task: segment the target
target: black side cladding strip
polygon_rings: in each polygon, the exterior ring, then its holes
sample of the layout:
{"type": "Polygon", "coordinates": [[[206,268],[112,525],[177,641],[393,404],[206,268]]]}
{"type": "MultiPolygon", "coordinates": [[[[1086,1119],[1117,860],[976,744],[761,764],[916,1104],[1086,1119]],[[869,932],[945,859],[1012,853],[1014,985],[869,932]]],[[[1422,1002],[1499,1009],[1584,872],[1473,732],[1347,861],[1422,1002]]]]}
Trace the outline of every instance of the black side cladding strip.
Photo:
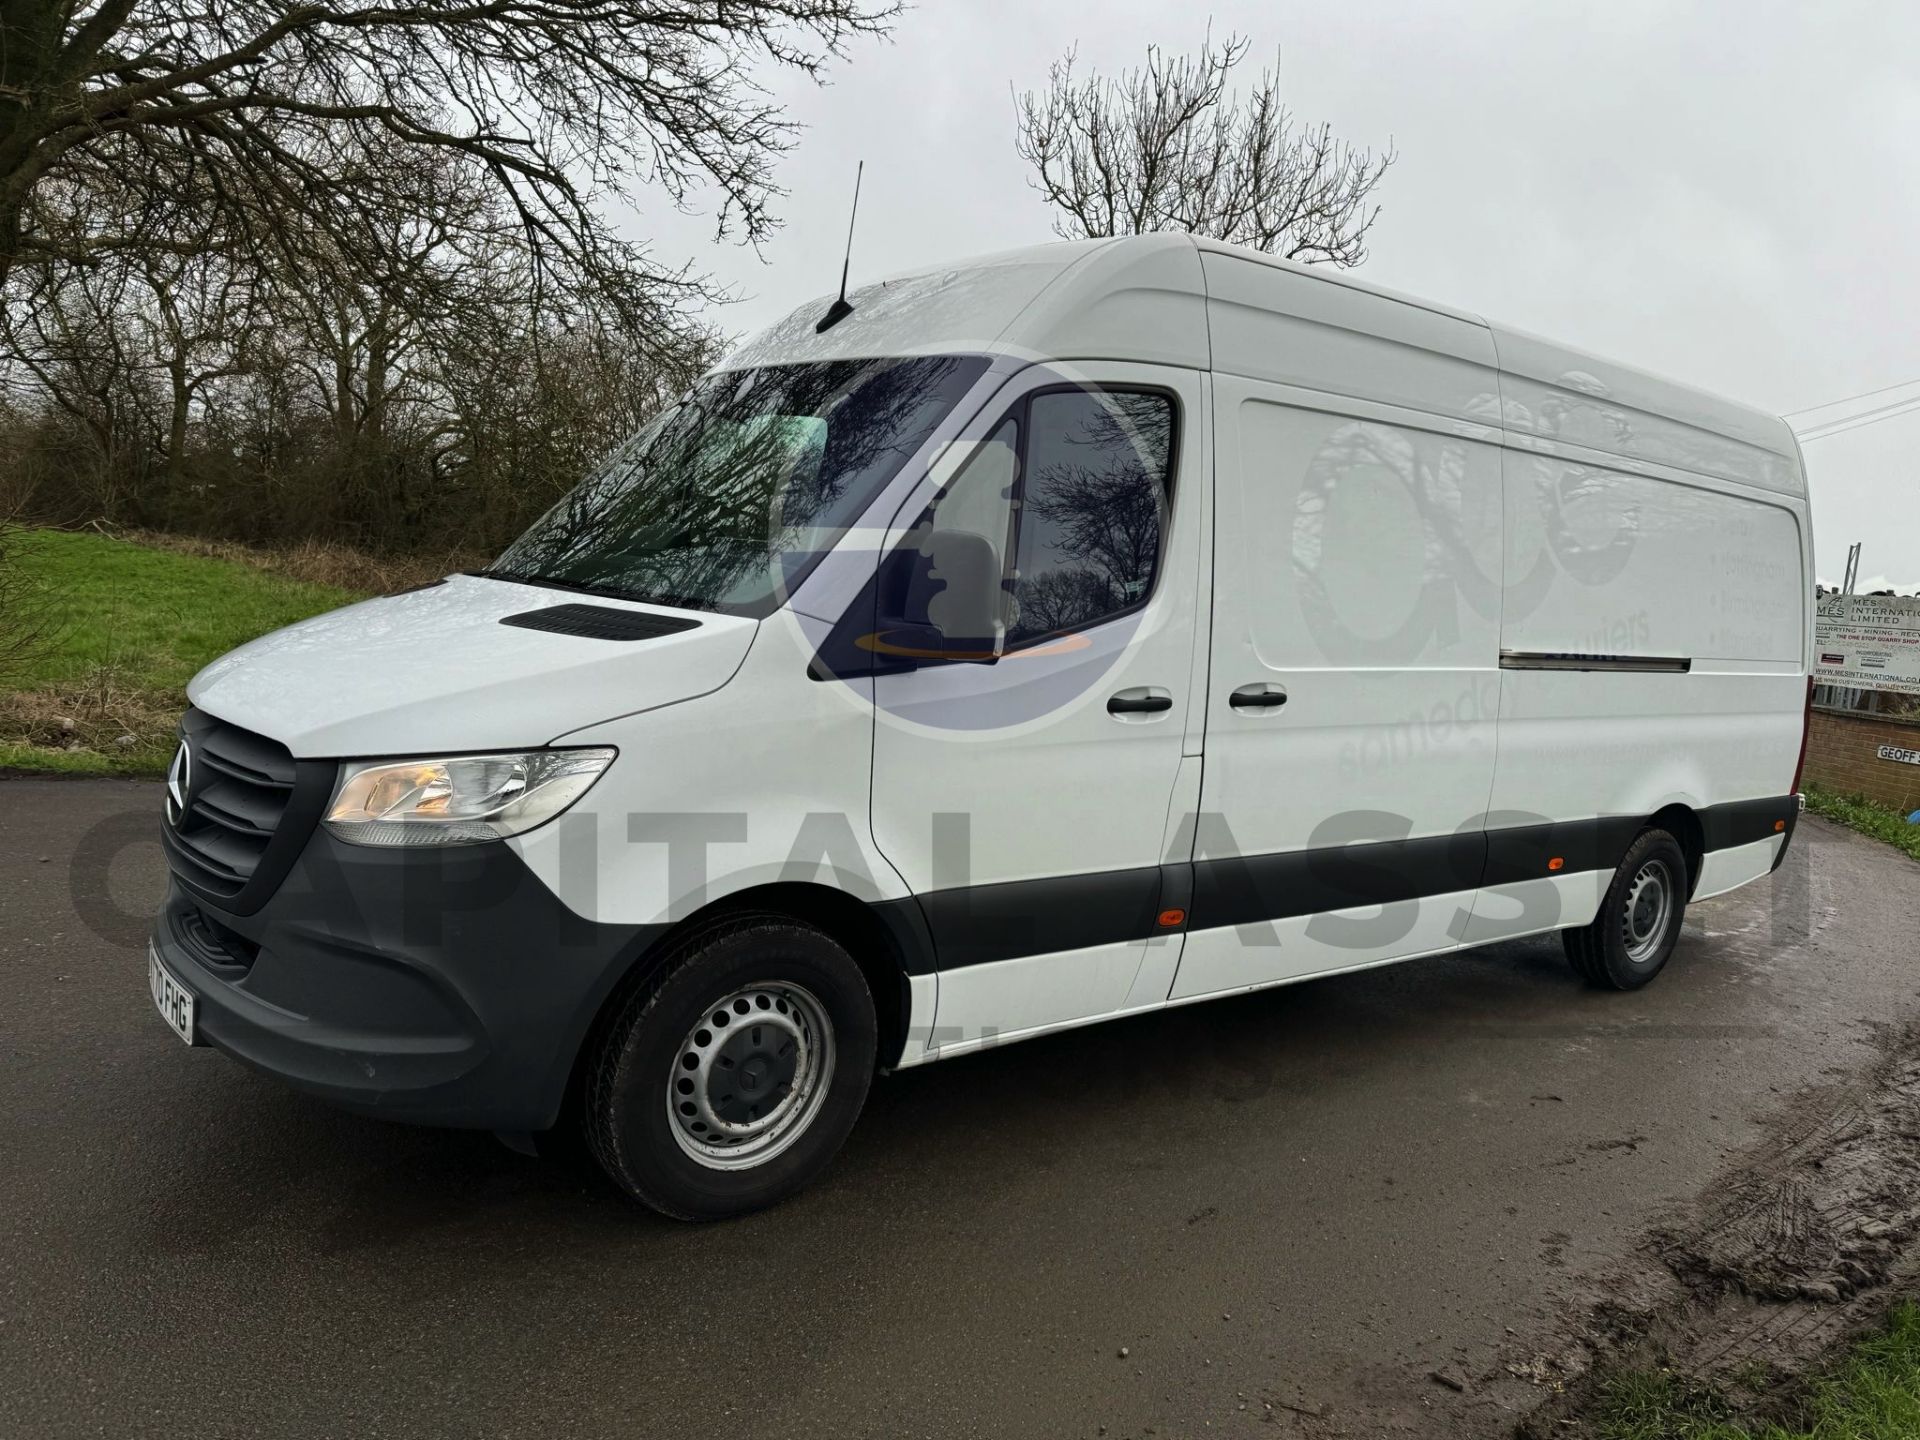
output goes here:
{"type": "Polygon", "coordinates": [[[1790,830],[1797,819],[1798,799],[1794,795],[1730,803],[1707,807],[1699,812],[1706,848],[1710,851],[1733,848],[1771,837],[1777,833],[1776,824],[1784,820],[1790,830]]]}
{"type": "Polygon", "coordinates": [[[1140,939],[1152,933],[1162,886],[1161,866],[931,891],[922,900],[942,971],[1009,959],[1140,939]]]}
{"type": "Polygon", "coordinates": [[[1333,910],[1393,903],[1477,888],[1487,860],[1487,832],[1473,831],[1460,834],[1348,845],[1288,853],[1206,859],[1196,862],[1190,929],[1209,928],[1295,917],[1333,910]]]}
{"type": "MultiPolygon", "coordinates": [[[[1267,855],[1205,858],[1197,862],[937,891],[921,896],[932,951],[903,945],[909,964],[944,970],[1168,934],[1156,924],[1161,909],[1187,909],[1186,930],[1229,926],[1412,900],[1547,877],[1555,857],[1563,874],[1613,871],[1648,820],[1640,815],[1603,817],[1267,855]]],[[[1790,837],[1797,817],[1798,797],[1787,796],[1704,807],[1698,813],[1708,852],[1769,838],[1782,820],[1790,837]]]]}
{"type": "Polygon", "coordinates": [[[1502,828],[1488,831],[1487,863],[1480,885],[1502,885],[1540,878],[1549,873],[1546,862],[1557,857],[1564,862],[1560,869],[1565,873],[1615,870],[1646,821],[1640,817],[1623,816],[1502,828]]]}

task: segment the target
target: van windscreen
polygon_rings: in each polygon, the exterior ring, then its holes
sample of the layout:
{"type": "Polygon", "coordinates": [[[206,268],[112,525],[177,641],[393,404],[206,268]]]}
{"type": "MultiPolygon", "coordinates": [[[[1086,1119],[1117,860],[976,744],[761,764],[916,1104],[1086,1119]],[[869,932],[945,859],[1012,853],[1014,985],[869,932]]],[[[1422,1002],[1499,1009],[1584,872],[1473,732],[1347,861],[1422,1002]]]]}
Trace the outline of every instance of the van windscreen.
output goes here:
{"type": "Polygon", "coordinates": [[[819,557],[828,551],[983,374],[989,362],[980,356],[936,356],[905,359],[854,359],[720,372],[707,376],[517,539],[483,574],[608,594],[666,605],[758,616],[770,614],[819,557]]]}

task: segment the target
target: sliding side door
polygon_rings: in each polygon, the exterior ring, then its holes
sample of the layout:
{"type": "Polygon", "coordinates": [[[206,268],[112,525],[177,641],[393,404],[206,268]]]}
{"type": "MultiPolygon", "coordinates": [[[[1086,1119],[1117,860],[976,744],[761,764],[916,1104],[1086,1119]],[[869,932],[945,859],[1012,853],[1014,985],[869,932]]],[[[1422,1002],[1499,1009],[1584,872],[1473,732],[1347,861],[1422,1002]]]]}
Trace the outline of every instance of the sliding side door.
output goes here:
{"type": "Polygon", "coordinates": [[[1206,256],[1214,346],[1217,474],[1210,679],[1205,700],[1203,793],[1194,833],[1194,888],[1189,933],[1171,998],[1194,998],[1455,947],[1467,933],[1486,855],[1485,821],[1495,764],[1503,513],[1496,382],[1490,340],[1479,323],[1227,256],[1206,256]]]}

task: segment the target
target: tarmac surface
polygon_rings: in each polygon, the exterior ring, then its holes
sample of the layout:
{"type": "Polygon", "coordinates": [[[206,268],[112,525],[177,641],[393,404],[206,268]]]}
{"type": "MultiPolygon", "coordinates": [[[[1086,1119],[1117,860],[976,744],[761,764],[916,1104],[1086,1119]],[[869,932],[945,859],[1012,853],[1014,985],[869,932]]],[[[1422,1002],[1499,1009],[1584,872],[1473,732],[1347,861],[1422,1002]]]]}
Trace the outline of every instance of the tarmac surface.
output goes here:
{"type": "Polygon", "coordinates": [[[1716,1190],[1793,1093],[1869,1066],[1886,1031],[1920,1016],[1920,869],[1891,849],[1807,819],[1787,865],[1772,879],[1691,908],[1680,950],[1657,984],[1630,995],[1582,989],[1549,936],[1081,1030],[879,1080],[847,1149],[816,1188],[774,1211],[716,1227],[672,1225],[632,1206],[590,1170],[516,1156],[487,1135],[419,1130],[346,1116],[172,1036],[147,998],[143,934],[164,885],[156,785],[6,779],[0,798],[0,1435],[654,1436],[1502,1435],[1541,1398],[1527,1358],[1552,1351],[1654,1226],[1716,1190]]]}

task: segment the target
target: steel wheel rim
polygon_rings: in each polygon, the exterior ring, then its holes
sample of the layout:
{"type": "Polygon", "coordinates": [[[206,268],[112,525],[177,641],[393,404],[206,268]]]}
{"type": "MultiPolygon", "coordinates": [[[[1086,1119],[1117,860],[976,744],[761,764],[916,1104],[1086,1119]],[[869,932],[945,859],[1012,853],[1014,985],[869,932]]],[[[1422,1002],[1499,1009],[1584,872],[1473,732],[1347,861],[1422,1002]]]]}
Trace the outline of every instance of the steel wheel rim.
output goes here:
{"type": "Polygon", "coordinates": [[[763,1164],[786,1149],[806,1131],[823,1107],[832,1080],[836,1049],[832,1023],[819,999],[799,984],[769,981],[743,987],[712,1004],[675,1051],[668,1080],[666,1105],[671,1130],[682,1151],[698,1163],[712,1169],[735,1170],[763,1164]]]}
{"type": "Polygon", "coordinates": [[[1623,921],[1623,935],[1628,959],[1635,964],[1646,963],[1658,950],[1667,930],[1674,903],[1674,889],[1671,871],[1663,860],[1648,860],[1636,873],[1625,898],[1623,921]]]}

